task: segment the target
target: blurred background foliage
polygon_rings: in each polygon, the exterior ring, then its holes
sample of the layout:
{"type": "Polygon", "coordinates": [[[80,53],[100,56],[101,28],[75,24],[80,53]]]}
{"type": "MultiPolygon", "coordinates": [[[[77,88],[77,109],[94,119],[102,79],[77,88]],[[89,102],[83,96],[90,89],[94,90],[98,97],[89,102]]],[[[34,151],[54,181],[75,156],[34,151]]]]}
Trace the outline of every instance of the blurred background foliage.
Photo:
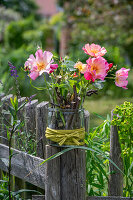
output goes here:
{"type": "MultiPolygon", "coordinates": [[[[74,61],[80,60],[85,62],[88,56],[83,52],[82,47],[87,43],[95,43],[105,47],[108,52],[105,57],[108,61],[118,65],[118,69],[122,67],[131,67],[133,64],[133,9],[133,1],[127,0],[102,0],[104,1],[96,0],[58,0],[57,4],[59,12],[56,14],[50,17],[41,16],[38,11],[38,7],[35,0],[23,0],[19,1],[15,0],[14,1],[8,0],[0,0],[0,79],[3,83],[4,87],[0,90],[8,91],[13,85],[13,81],[10,75],[8,64],[8,61],[12,62],[16,67],[19,75],[18,80],[20,84],[21,96],[28,96],[34,93],[38,94],[38,98],[41,100],[45,98],[45,93],[41,94],[30,86],[28,78],[25,75],[21,68],[24,64],[30,53],[34,53],[39,45],[44,49],[50,50],[58,55],[62,55],[61,43],[65,42],[65,48],[63,52],[67,53],[74,61]],[[66,36],[66,40],[62,42],[62,38],[65,28],[67,31],[66,36]]],[[[133,84],[132,79],[133,73],[130,73],[128,90],[124,90],[120,88],[117,88],[112,80],[109,80],[102,91],[100,92],[98,97],[105,95],[111,97],[118,98],[123,96],[132,97],[133,93],[133,84]]],[[[36,84],[43,84],[41,78],[39,78],[36,84]]]]}
{"type": "MultiPolygon", "coordinates": [[[[10,74],[8,63],[9,60],[16,67],[19,76],[18,79],[19,87],[21,96],[26,96],[28,97],[34,94],[37,94],[36,98],[40,101],[49,99],[47,99],[46,91],[38,91],[32,87],[31,87],[29,79],[24,72],[23,69],[24,64],[29,55],[35,53],[38,46],[40,46],[44,49],[52,51],[54,54],[62,56],[67,53],[76,63],[78,59],[85,63],[88,56],[83,52],[82,47],[87,43],[92,43],[99,44],[107,49],[108,52],[105,57],[110,63],[112,62],[120,68],[122,67],[126,67],[130,68],[128,90],[116,87],[113,80],[107,80],[105,87],[101,90],[97,96],[88,97],[84,104],[85,109],[91,113],[90,126],[92,128],[97,126],[103,122],[103,119],[99,119],[97,115],[101,115],[106,118],[107,114],[117,105],[121,104],[126,100],[132,102],[133,92],[133,72],[132,68],[133,64],[133,0],[61,0],[57,0],[58,12],[50,17],[40,15],[38,11],[38,7],[35,0],[20,0],[22,1],[14,0],[0,0],[0,80],[4,84],[0,84],[0,92],[11,93],[15,93],[14,88],[14,81],[10,74]],[[97,113],[94,116],[93,112],[97,113]]],[[[107,195],[107,192],[105,188],[107,184],[103,180],[103,186],[101,180],[99,182],[101,189],[94,186],[93,190],[98,191],[95,195],[107,195]]],[[[100,180],[94,168],[95,162],[94,165],[89,165],[88,169],[93,170],[96,175],[92,177],[98,180],[100,180]]],[[[40,86],[43,86],[43,79],[40,77],[33,83],[40,86]]],[[[95,191],[88,189],[88,194],[93,196],[95,191]]],[[[107,147],[107,151],[109,151],[108,143],[103,146],[107,147]]],[[[91,184],[87,182],[87,186],[93,184],[93,179],[91,184]]],[[[98,142],[102,138],[99,134],[98,142]]],[[[90,162],[90,155],[88,154],[88,159],[90,162]]],[[[88,179],[89,182],[92,179],[88,179]]]]}

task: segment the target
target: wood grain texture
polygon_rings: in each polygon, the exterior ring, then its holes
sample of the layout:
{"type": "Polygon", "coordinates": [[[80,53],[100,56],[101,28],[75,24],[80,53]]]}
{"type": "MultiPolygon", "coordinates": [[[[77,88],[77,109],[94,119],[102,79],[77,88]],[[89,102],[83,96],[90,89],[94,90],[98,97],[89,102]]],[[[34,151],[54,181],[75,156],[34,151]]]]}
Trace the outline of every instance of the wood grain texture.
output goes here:
{"type": "MultiPolygon", "coordinates": [[[[0,135],[1,136],[2,136],[2,128],[3,130],[2,126],[3,128],[2,123],[2,114],[1,116],[2,109],[2,105],[0,108],[0,135]]],[[[0,101],[2,104],[1,100],[5,95],[6,94],[2,93],[0,95],[0,101]]],[[[0,136],[0,141],[1,142],[2,141],[1,137],[0,136]]]]}
{"type": "Polygon", "coordinates": [[[76,150],[71,150],[71,151],[64,154],[60,157],[60,161],[61,177],[61,200],[85,200],[86,186],[86,174],[85,155],[85,151],[80,149],[74,149],[76,150]]]}
{"type": "MultiPolygon", "coordinates": [[[[110,174],[108,188],[108,192],[109,196],[122,196],[123,194],[123,176],[121,172],[117,169],[116,168],[115,166],[110,163],[109,162],[110,172],[114,172],[110,174]]],[[[121,149],[119,141],[118,131],[118,127],[114,126],[111,126],[110,135],[110,157],[113,162],[123,171],[123,161],[121,157],[121,149]]],[[[113,118],[113,110],[111,113],[111,121],[113,118]]]]}
{"type": "MultiPolygon", "coordinates": [[[[38,165],[44,161],[43,159],[27,154],[18,150],[13,149],[13,153],[14,155],[12,158],[12,167],[11,174],[28,182],[43,189],[45,188],[45,165],[38,165]],[[28,173],[33,172],[30,174],[28,173]]],[[[7,172],[7,168],[6,163],[8,159],[9,155],[8,152],[8,148],[6,145],[2,144],[0,144],[0,158],[4,158],[5,159],[4,161],[0,160],[0,169],[7,172]]]]}
{"type": "MultiPolygon", "coordinates": [[[[3,114],[4,117],[2,121],[3,126],[2,131],[2,136],[6,138],[7,138],[7,133],[5,125],[9,125],[8,122],[10,123],[10,118],[11,120],[10,115],[11,114],[3,114]]],[[[14,96],[11,94],[9,95],[8,95],[4,97],[1,99],[2,105],[2,110],[4,110],[8,111],[8,107],[10,104],[10,98],[14,96]]],[[[3,138],[2,138],[1,142],[4,144],[8,145],[8,140],[3,138]]]]}
{"type": "MultiPolygon", "coordinates": [[[[25,108],[23,107],[18,113],[18,119],[21,120],[22,123],[24,120],[25,113],[23,112],[25,112],[25,108]]],[[[23,98],[18,99],[18,106],[22,105],[26,100],[26,97],[21,97],[23,98]]]]}
{"type": "MultiPolygon", "coordinates": [[[[20,142],[20,138],[18,136],[18,130],[15,134],[15,138],[14,147],[15,149],[21,150],[21,147],[20,146],[22,146],[22,142],[20,142]],[[18,144],[18,140],[19,142],[21,144],[18,144]],[[20,147],[20,149],[18,148],[20,147]]],[[[25,112],[24,106],[22,109],[18,111],[17,115],[17,119],[21,121],[21,124],[23,122],[24,124],[24,117],[25,113],[24,110],[25,112]]],[[[20,106],[26,101],[26,97],[21,97],[23,98],[18,99],[18,106],[20,106]]],[[[24,127],[25,126],[21,127],[21,131],[24,131],[24,127]]]]}
{"type": "MultiPolygon", "coordinates": [[[[80,149],[74,149],[47,163],[46,164],[46,180],[45,195],[45,199],[48,200],[57,200],[55,199],[62,200],[85,200],[86,188],[86,166],[85,151],[80,149]]],[[[64,149],[64,148],[49,146],[51,145],[46,145],[46,156],[49,157],[54,154],[64,149]]],[[[89,112],[85,112],[85,128],[87,132],[88,130],[89,116],[89,112]]]]}
{"type": "MultiPolygon", "coordinates": [[[[0,136],[3,136],[2,135],[2,128],[3,130],[2,126],[3,128],[2,123],[2,117],[1,113],[2,111],[2,107],[0,107],[0,136]]],[[[1,100],[5,95],[6,94],[2,93],[0,95],[0,103],[1,101],[1,100]]],[[[2,170],[0,170],[0,179],[2,179],[2,170]]],[[[2,142],[2,138],[0,137],[0,144],[2,142]]]]}
{"type": "MultiPolygon", "coordinates": [[[[86,160],[85,151],[80,149],[74,149],[76,150],[71,150],[71,151],[64,154],[60,157],[60,161],[61,177],[61,199],[66,200],[85,200],[86,188],[86,160]]],[[[88,132],[89,126],[89,113],[88,111],[84,111],[84,119],[85,131],[88,132]]]]}
{"type": "Polygon", "coordinates": [[[29,132],[35,135],[36,129],[36,107],[38,103],[38,100],[34,100],[30,102],[25,105],[25,124],[26,132],[29,132]]]}
{"type": "MultiPolygon", "coordinates": [[[[36,107],[38,103],[38,100],[32,100],[32,101],[26,104],[25,107],[25,129],[27,134],[30,135],[30,140],[34,141],[32,143],[32,145],[34,145],[31,153],[36,152],[36,107]]],[[[37,190],[37,188],[29,183],[25,183],[25,188],[37,190]]],[[[26,193],[25,197],[23,198],[27,199],[30,198],[30,193],[26,193]]]]}
{"type": "Polygon", "coordinates": [[[32,195],[32,200],[45,200],[45,196],[43,195],[32,195]]]}
{"type": "Polygon", "coordinates": [[[133,200],[133,198],[127,197],[122,197],[108,196],[102,197],[98,196],[100,197],[87,197],[86,200],[133,200]]]}
{"type": "MultiPolygon", "coordinates": [[[[60,157],[54,159],[50,161],[49,160],[46,164],[45,171],[46,180],[45,189],[45,200],[61,200],[60,193],[60,157]]],[[[60,148],[58,147],[53,147],[48,145],[44,146],[47,148],[45,150],[46,154],[46,158],[47,158],[51,156],[60,151],[60,148]]]]}
{"type": "Polygon", "coordinates": [[[48,108],[48,104],[50,103],[46,102],[41,102],[41,103],[37,105],[36,110],[36,139],[37,145],[36,150],[37,154],[36,155],[41,158],[44,158],[45,156],[45,147],[46,143],[45,132],[47,126],[47,122],[48,108]]]}

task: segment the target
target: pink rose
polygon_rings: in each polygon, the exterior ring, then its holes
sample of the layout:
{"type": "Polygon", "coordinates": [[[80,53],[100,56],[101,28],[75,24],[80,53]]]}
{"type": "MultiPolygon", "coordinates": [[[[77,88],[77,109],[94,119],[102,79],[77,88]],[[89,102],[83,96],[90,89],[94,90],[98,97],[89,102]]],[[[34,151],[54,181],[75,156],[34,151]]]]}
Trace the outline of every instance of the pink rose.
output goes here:
{"type": "Polygon", "coordinates": [[[109,69],[108,65],[109,65],[105,59],[101,57],[96,57],[98,58],[90,58],[86,61],[87,63],[87,67],[88,65],[87,71],[84,73],[84,77],[88,80],[92,80],[93,82],[97,79],[104,80],[104,78],[105,78],[107,74],[107,70],[109,69]]]}
{"type": "Polygon", "coordinates": [[[128,71],[131,69],[121,68],[120,70],[116,71],[116,77],[115,82],[116,86],[121,87],[125,89],[129,89],[125,86],[127,86],[128,82],[126,79],[128,78],[128,71]]]}
{"type": "Polygon", "coordinates": [[[95,57],[102,56],[107,52],[105,48],[100,46],[100,45],[93,44],[89,45],[90,44],[86,44],[85,47],[82,48],[86,54],[87,54],[93,57],[94,56],[95,57]]]}
{"type": "Polygon", "coordinates": [[[34,80],[39,76],[43,74],[41,73],[47,72],[45,73],[50,73],[54,71],[58,66],[57,64],[53,64],[52,66],[53,61],[52,56],[53,58],[53,54],[51,52],[47,51],[44,51],[43,53],[42,49],[38,49],[35,54],[35,58],[34,55],[30,55],[26,62],[25,63],[25,68],[28,68],[31,73],[29,75],[32,80],[34,80]]]}

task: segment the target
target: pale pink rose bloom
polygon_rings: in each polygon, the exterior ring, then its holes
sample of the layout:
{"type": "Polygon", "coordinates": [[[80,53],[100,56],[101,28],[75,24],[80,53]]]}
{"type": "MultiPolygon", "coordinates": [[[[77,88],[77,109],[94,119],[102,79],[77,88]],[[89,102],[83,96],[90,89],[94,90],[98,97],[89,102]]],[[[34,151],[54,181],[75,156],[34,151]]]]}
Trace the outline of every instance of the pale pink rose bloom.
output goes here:
{"type": "Polygon", "coordinates": [[[36,57],[35,57],[32,55],[30,55],[30,56],[25,63],[25,67],[29,67],[27,68],[29,69],[31,73],[29,75],[32,80],[35,80],[38,76],[43,75],[41,74],[45,72],[47,73],[51,73],[51,69],[53,71],[59,66],[57,65],[54,66],[50,63],[53,63],[53,58],[52,60],[53,55],[52,53],[48,51],[44,51],[44,52],[40,49],[38,49],[35,54],[36,57]]]}
{"type": "Polygon", "coordinates": [[[126,79],[128,78],[128,71],[130,71],[130,69],[122,68],[120,70],[116,71],[116,77],[115,82],[116,86],[121,87],[125,89],[129,89],[125,86],[127,86],[128,82],[126,79]]]}
{"type": "Polygon", "coordinates": [[[101,45],[97,45],[93,43],[94,44],[89,45],[91,44],[85,44],[85,47],[82,48],[86,54],[91,55],[89,56],[95,57],[102,56],[107,52],[105,48],[100,46],[101,45]]]}
{"type": "Polygon", "coordinates": [[[87,63],[87,67],[88,65],[87,71],[84,73],[84,77],[88,80],[92,80],[93,82],[97,79],[104,80],[107,75],[107,70],[109,69],[109,65],[105,59],[101,57],[96,57],[98,58],[90,58],[86,61],[87,63]],[[88,78],[90,77],[91,79],[88,78]]]}
{"type": "Polygon", "coordinates": [[[36,64],[36,60],[33,54],[31,54],[25,63],[25,65],[23,66],[28,67],[29,70],[32,70],[33,66],[37,65],[36,64]]]}
{"type": "Polygon", "coordinates": [[[44,72],[50,73],[48,72],[51,70],[50,67],[51,63],[53,63],[53,60],[51,60],[53,56],[53,55],[52,53],[48,51],[44,51],[44,54],[43,52],[40,48],[39,50],[37,50],[36,54],[35,52],[36,58],[36,62],[37,70],[39,71],[39,75],[40,75],[44,72]]]}
{"type": "Polygon", "coordinates": [[[39,72],[37,71],[31,71],[31,73],[29,75],[32,80],[34,80],[39,76],[39,72]]]}
{"type": "Polygon", "coordinates": [[[86,72],[87,68],[87,64],[83,64],[83,63],[79,61],[80,62],[77,62],[74,66],[74,68],[76,68],[83,74],[86,72]]]}

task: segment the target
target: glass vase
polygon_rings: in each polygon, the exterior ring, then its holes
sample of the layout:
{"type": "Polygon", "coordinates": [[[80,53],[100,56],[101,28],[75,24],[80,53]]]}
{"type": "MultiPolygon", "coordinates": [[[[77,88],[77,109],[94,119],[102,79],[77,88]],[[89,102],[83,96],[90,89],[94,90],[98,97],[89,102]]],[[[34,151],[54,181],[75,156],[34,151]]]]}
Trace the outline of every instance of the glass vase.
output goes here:
{"type": "MultiPolygon", "coordinates": [[[[77,130],[77,132],[79,135],[78,130],[81,130],[81,128],[84,128],[84,109],[68,109],[52,108],[48,108],[48,128],[52,129],[53,130],[77,130]]],[[[47,143],[50,144],[56,144],[56,142],[54,142],[49,139],[47,139],[47,143]]]]}

